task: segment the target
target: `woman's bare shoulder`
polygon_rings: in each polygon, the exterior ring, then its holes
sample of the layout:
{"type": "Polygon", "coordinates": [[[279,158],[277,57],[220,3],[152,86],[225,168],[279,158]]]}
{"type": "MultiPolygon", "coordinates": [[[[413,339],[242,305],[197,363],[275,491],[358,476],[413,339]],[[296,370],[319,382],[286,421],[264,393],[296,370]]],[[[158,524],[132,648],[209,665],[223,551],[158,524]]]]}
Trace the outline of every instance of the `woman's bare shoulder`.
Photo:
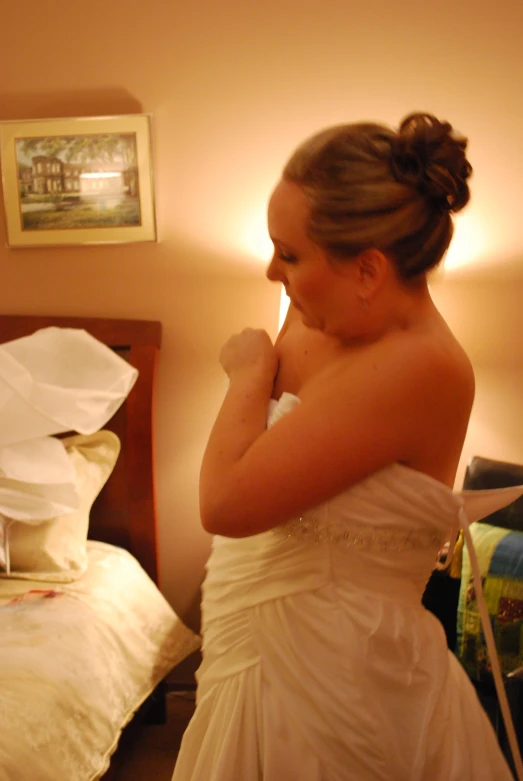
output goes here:
{"type": "Polygon", "coordinates": [[[415,356],[423,362],[426,370],[432,375],[435,386],[435,391],[448,395],[458,403],[465,402],[466,405],[472,404],[475,388],[475,380],[473,367],[469,357],[461,345],[447,328],[444,327],[433,332],[423,333],[416,337],[415,356]]]}
{"type": "MultiPolygon", "coordinates": [[[[341,381],[345,380],[349,382],[358,374],[376,378],[376,373],[387,374],[391,382],[397,381],[401,384],[407,385],[430,379],[431,384],[446,386],[450,381],[456,389],[456,383],[470,389],[474,384],[474,374],[471,362],[460,344],[446,328],[429,330],[399,330],[371,343],[339,351],[338,360],[331,365],[341,381]]],[[[324,377],[317,376],[320,383],[331,379],[326,371],[324,377]]]]}
{"type": "Polygon", "coordinates": [[[396,460],[446,483],[452,485],[467,429],[474,398],[474,374],[470,360],[457,342],[443,334],[399,333],[344,355],[305,386],[301,394],[304,401],[310,402],[311,413],[320,408],[327,409],[342,422],[345,418],[352,427],[355,419],[371,432],[378,421],[383,436],[395,443],[396,460]]]}
{"type": "Polygon", "coordinates": [[[273,397],[278,398],[285,391],[298,395],[310,380],[320,373],[343,352],[343,348],[337,340],[331,337],[325,336],[322,332],[306,327],[302,322],[300,313],[295,309],[285,322],[276,341],[275,346],[279,361],[279,366],[273,389],[273,397]]]}
{"type": "Polygon", "coordinates": [[[413,435],[422,428],[428,430],[441,425],[455,426],[459,422],[466,426],[474,397],[474,373],[468,356],[454,339],[444,334],[398,332],[368,345],[346,351],[303,385],[301,395],[304,400],[315,400],[352,417],[359,407],[370,409],[369,403],[373,398],[374,406],[393,409],[400,419],[410,422],[413,435]]]}

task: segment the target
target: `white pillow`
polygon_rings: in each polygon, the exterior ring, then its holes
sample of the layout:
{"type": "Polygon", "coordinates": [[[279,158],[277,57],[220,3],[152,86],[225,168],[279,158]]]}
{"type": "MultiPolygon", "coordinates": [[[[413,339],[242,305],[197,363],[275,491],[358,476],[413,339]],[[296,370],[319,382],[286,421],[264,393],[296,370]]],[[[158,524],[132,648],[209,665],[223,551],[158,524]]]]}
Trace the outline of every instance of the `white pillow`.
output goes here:
{"type": "MultiPolygon", "coordinates": [[[[76,474],[76,488],[79,498],[79,507],[75,511],[42,521],[36,525],[8,519],[7,540],[9,546],[10,568],[9,577],[58,582],[71,582],[82,575],[87,565],[86,545],[89,522],[89,513],[93,503],[112,472],[120,451],[120,441],[114,432],[103,430],[90,435],[75,435],[61,440],[76,474]]],[[[7,577],[7,573],[0,573],[1,577],[7,577]]]]}

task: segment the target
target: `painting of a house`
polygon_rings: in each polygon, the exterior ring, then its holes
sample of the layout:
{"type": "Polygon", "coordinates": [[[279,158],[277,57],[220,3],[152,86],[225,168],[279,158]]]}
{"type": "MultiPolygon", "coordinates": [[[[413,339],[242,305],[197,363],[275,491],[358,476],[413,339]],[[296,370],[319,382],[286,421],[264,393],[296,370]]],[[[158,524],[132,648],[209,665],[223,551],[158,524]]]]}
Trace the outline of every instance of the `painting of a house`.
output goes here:
{"type": "Polygon", "coordinates": [[[136,142],[135,134],[104,133],[91,135],[55,136],[17,139],[15,144],[18,170],[21,230],[57,230],[62,229],[137,226],[141,224],[136,142]]]}

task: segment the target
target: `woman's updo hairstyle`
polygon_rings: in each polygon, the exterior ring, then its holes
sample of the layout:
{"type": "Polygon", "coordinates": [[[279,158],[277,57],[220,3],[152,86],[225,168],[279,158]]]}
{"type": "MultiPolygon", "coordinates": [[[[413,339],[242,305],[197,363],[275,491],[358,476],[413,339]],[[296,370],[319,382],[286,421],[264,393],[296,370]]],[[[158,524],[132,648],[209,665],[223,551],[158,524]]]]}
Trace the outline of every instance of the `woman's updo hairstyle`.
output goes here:
{"type": "Polygon", "coordinates": [[[284,168],[283,178],[300,186],[309,200],[310,214],[308,233],[312,240],[338,258],[351,258],[370,248],[380,249],[394,261],[401,276],[407,281],[434,268],[442,259],[450,243],[453,232],[452,212],[457,212],[467,204],[470,196],[467,180],[473,171],[465,155],[468,140],[455,134],[449,123],[440,121],[430,114],[415,113],[405,117],[397,131],[377,124],[365,123],[341,125],[320,132],[298,147],[284,168]]]}

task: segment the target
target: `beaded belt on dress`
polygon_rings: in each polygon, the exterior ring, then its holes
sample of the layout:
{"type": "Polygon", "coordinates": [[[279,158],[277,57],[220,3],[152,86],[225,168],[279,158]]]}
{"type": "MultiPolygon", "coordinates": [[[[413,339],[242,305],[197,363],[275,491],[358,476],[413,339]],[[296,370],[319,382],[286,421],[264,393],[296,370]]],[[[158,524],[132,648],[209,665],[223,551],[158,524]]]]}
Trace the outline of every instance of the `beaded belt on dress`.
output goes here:
{"type": "Polygon", "coordinates": [[[387,529],[380,529],[374,528],[368,524],[363,525],[347,524],[346,522],[329,520],[311,515],[294,519],[274,529],[275,533],[282,534],[288,538],[308,541],[318,544],[338,544],[364,551],[379,551],[383,552],[392,551],[400,552],[414,550],[427,550],[433,548],[438,549],[444,542],[442,535],[430,530],[414,530],[398,527],[387,529]]]}

